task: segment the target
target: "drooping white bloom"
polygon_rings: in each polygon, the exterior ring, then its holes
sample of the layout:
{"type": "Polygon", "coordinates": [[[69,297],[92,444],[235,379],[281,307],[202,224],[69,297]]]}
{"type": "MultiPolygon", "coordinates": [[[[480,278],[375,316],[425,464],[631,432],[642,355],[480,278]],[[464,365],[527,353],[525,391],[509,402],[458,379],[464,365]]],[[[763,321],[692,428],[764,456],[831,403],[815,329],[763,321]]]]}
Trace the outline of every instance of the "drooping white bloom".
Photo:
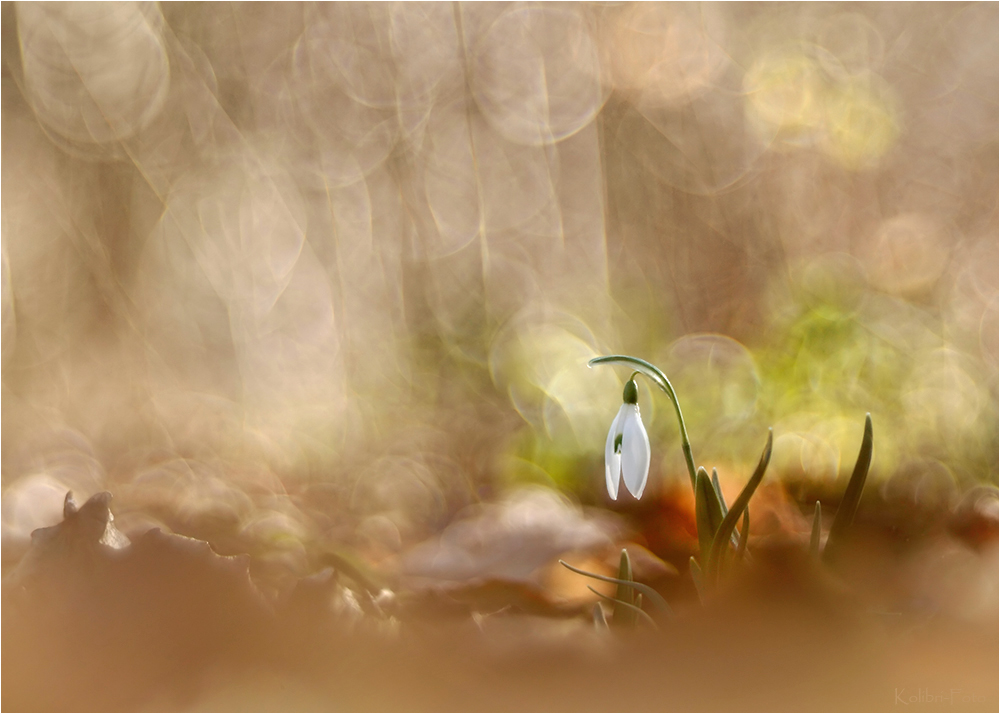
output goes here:
{"type": "Polygon", "coordinates": [[[609,430],[605,448],[606,480],[608,491],[612,499],[617,499],[620,477],[624,478],[626,488],[637,499],[641,497],[647,481],[651,456],[649,440],[642,422],[637,401],[637,388],[633,379],[628,381],[623,394],[623,403],[609,430]]]}

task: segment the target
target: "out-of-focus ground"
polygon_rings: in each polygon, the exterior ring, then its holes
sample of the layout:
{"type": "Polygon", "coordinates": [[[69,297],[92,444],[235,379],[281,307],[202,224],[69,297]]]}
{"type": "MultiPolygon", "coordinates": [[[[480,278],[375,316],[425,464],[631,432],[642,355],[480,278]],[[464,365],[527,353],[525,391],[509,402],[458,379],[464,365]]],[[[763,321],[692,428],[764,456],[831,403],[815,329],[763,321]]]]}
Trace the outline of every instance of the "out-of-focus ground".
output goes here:
{"type": "Polygon", "coordinates": [[[4,603],[4,708],[171,707],[481,709],[939,708],[932,697],[960,688],[958,708],[997,709],[998,249],[998,8],[996,3],[842,4],[3,3],[2,10],[2,546],[5,577],[24,559],[33,530],[61,522],[64,496],[112,492],[116,527],[132,540],[130,561],[75,546],[42,564],[87,597],[30,614],[4,603]],[[728,501],[735,499],[773,426],[775,457],[751,508],[750,551],[758,568],[744,595],[700,611],[687,570],[698,541],[673,407],[643,382],[638,398],[654,454],[645,496],[608,499],[602,475],[604,443],[627,373],[585,363],[606,353],[630,353],[660,365],[678,390],[698,464],[717,468],[728,501]],[[225,647],[212,664],[181,666],[226,607],[205,603],[184,641],[168,623],[184,621],[165,593],[194,590],[216,570],[185,570],[171,583],[128,569],[160,562],[153,529],[210,541],[217,554],[243,554],[273,631],[246,635],[245,653],[282,653],[237,666],[225,647]],[[681,613],[657,638],[623,641],[593,632],[587,616],[596,597],[556,559],[612,574],[622,544],[637,558],[637,576],[661,590],[681,613]],[[875,423],[875,458],[858,514],[855,553],[832,575],[799,563],[816,499],[831,521],[856,457],[866,411],[875,423]],[[395,599],[374,615],[331,581],[329,567],[395,599]],[[149,594],[150,605],[116,621],[113,608],[130,588],[149,594]],[[114,696],[94,683],[118,667],[133,683],[114,696]],[[52,694],[56,674],[81,698],[52,694]],[[173,641],[167,660],[132,655],[161,648],[173,641]],[[792,611],[763,606],[781,594],[792,611]]]}

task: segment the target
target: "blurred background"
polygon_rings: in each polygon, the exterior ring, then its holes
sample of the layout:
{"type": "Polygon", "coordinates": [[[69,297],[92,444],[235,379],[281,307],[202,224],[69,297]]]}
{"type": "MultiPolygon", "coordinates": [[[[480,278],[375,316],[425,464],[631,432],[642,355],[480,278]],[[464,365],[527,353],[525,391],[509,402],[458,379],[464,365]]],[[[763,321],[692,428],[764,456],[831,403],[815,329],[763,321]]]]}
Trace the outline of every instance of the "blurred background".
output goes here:
{"type": "MultiPolygon", "coordinates": [[[[59,521],[64,493],[114,492],[119,528],[129,533],[157,526],[211,539],[221,553],[248,550],[296,577],[310,572],[317,545],[347,546],[373,563],[392,562],[463,514],[505,502],[497,528],[555,527],[570,549],[622,526],[581,519],[578,504],[636,514],[629,494],[607,499],[602,448],[628,372],[585,364],[598,354],[626,353],[655,362],[672,378],[686,415],[697,464],[717,466],[727,495],[738,492],[774,427],[773,499],[838,498],[856,456],[866,411],[875,421],[875,455],[867,495],[889,502],[954,506],[973,486],[998,483],[998,7],[988,3],[797,4],[189,3],[2,4],[2,465],[4,549],[26,543],[32,529],[59,521]]],[[[690,491],[671,405],[642,382],[639,400],[654,452],[644,508],[690,491]]],[[[419,549],[409,563],[440,562],[419,549]]]]}

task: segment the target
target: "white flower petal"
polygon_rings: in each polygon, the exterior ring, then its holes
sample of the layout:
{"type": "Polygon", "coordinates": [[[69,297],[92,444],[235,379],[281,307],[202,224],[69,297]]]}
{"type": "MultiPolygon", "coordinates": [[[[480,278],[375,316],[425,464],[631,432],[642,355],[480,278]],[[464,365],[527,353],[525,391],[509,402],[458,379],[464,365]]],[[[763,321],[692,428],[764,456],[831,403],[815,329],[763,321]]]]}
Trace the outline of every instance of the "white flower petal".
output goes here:
{"type": "Polygon", "coordinates": [[[637,499],[641,497],[647,481],[651,455],[649,440],[641,420],[638,405],[625,405],[631,408],[624,418],[621,460],[622,473],[625,484],[630,493],[637,499]]]}
{"type": "Polygon", "coordinates": [[[624,403],[613,421],[607,438],[605,451],[606,481],[609,495],[613,500],[617,500],[621,471],[621,455],[615,448],[615,441],[617,436],[622,433],[622,422],[627,411],[624,403]]]}

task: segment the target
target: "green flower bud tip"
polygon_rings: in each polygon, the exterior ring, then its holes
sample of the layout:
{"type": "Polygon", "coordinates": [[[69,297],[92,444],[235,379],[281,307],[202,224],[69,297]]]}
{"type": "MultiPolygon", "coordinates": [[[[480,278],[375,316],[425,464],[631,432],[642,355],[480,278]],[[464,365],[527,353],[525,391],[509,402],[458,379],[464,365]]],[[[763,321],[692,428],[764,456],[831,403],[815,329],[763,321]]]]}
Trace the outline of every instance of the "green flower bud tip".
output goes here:
{"type": "Polygon", "coordinates": [[[637,385],[634,379],[630,379],[626,384],[623,391],[623,402],[626,404],[637,404],[638,400],[638,394],[637,385]]]}

